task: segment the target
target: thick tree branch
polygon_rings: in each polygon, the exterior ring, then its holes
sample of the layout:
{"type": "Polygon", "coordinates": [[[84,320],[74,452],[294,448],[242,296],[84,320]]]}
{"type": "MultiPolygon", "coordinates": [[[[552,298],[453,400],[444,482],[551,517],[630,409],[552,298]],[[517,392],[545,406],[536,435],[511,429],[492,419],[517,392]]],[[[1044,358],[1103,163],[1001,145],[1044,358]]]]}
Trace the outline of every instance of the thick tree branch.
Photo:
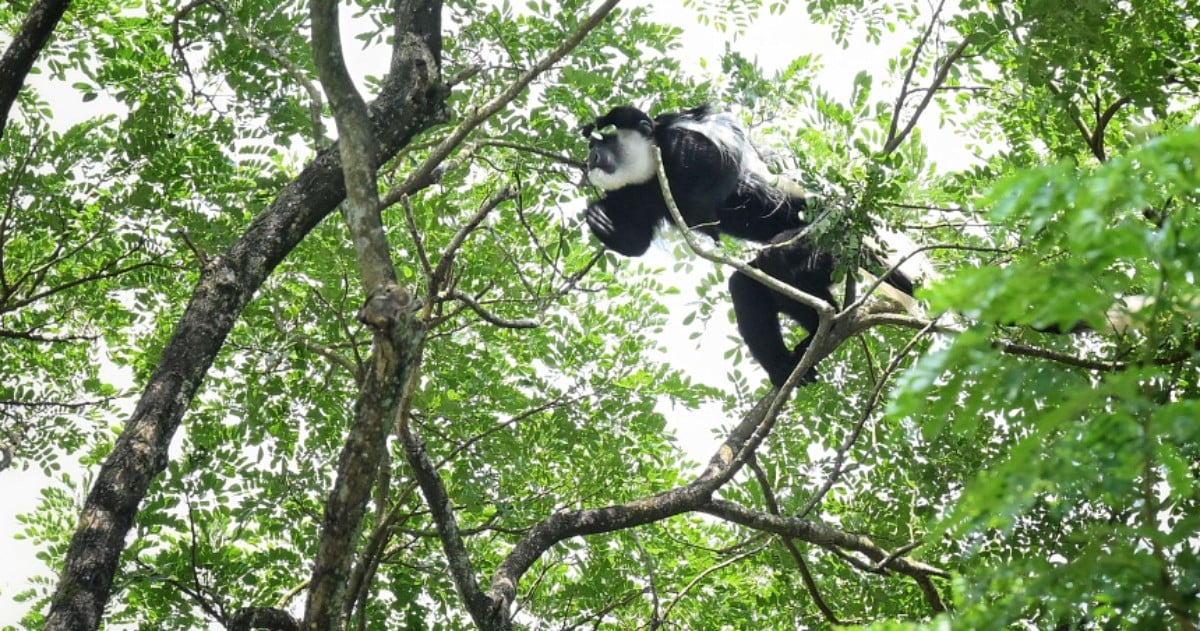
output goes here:
{"type": "Polygon", "coordinates": [[[1102,112],[1098,112],[1097,124],[1089,143],[1090,148],[1099,161],[1104,162],[1107,160],[1107,156],[1105,146],[1105,135],[1107,127],[1113,118],[1120,109],[1132,101],[1129,97],[1121,97],[1112,103],[1102,112]]]}
{"type": "Polygon", "coordinates": [[[345,65],[340,40],[337,0],[311,0],[309,4],[313,36],[313,59],[321,83],[334,115],[339,136],[338,144],[347,191],[343,209],[355,246],[364,293],[368,293],[387,283],[395,281],[395,273],[381,219],[375,168],[371,161],[376,146],[367,106],[357,91],[345,65]]]}
{"type": "Polygon", "coordinates": [[[428,505],[438,532],[456,590],[478,628],[483,629],[496,629],[498,621],[490,602],[479,586],[470,556],[466,549],[449,496],[442,481],[419,438],[412,432],[409,423],[401,423],[398,434],[405,449],[406,456],[428,505]]]}
{"type": "MultiPolygon", "coordinates": [[[[890,553],[865,536],[848,533],[816,521],[757,512],[724,500],[715,499],[708,505],[701,508],[702,512],[754,529],[800,539],[833,550],[858,552],[875,562],[886,561],[890,553]]],[[[946,571],[903,556],[892,558],[881,570],[889,570],[914,577],[927,576],[949,578],[950,574],[946,571]]]]}
{"type": "Polygon", "coordinates": [[[228,631],[249,631],[253,629],[265,629],[273,631],[300,631],[300,624],[285,610],[266,607],[247,607],[236,612],[230,619],[227,625],[228,631]]]}
{"type": "MultiPolygon", "coordinates": [[[[339,136],[338,146],[347,194],[342,210],[355,247],[360,279],[368,298],[358,318],[373,329],[373,353],[354,407],[354,419],[338,460],[337,477],[326,501],[303,627],[307,629],[341,629],[347,606],[347,586],[357,542],[376,475],[385,461],[388,434],[408,381],[415,372],[425,329],[413,316],[416,304],[406,290],[395,284],[396,275],[380,213],[375,157],[377,144],[368,111],[347,70],[341,48],[337,0],[310,0],[314,64],[334,116],[339,136]]],[[[419,47],[412,50],[435,76],[440,76],[440,62],[429,51],[419,47]]],[[[427,29],[440,33],[440,13],[434,13],[427,29]]]]}
{"type": "Polygon", "coordinates": [[[304,629],[341,629],[347,602],[347,588],[351,565],[370,494],[387,449],[387,437],[406,386],[414,373],[422,344],[424,329],[413,316],[415,302],[393,283],[382,291],[373,293],[362,311],[371,315],[359,317],[374,330],[373,354],[354,408],[354,420],[338,460],[337,477],[326,501],[317,556],[310,585],[304,629]]]}
{"type": "Polygon", "coordinates": [[[38,55],[44,47],[70,4],[70,0],[40,0],[32,5],[26,18],[0,60],[0,138],[3,137],[10,111],[38,55]]]}
{"type": "Polygon", "coordinates": [[[488,593],[496,620],[492,628],[511,629],[508,611],[515,599],[519,580],[540,556],[559,542],[571,537],[622,530],[662,520],[685,512],[701,510],[708,505],[712,494],[736,474],[749,456],[761,443],[773,425],[771,414],[780,404],[779,397],[767,396],[757,403],[730,433],[704,470],[689,484],[626,504],[564,512],[553,515],[533,526],[496,569],[488,593]]]}
{"type": "MultiPolygon", "coordinates": [[[[134,411],[101,469],[85,502],[78,527],[72,539],[44,627],[49,630],[96,629],[110,593],[120,554],[139,506],[153,480],[167,466],[167,449],[182,417],[238,316],[278,263],[345,198],[345,187],[338,153],[332,150],[322,152],[291,182],[226,252],[210,260],[134,411]]],[[[378,147],[373,163],[382,164],[417,133],[445,117],[445,91],[427,66],[430,57],[440,58],[440,33],[437,20],[406,18],[397,22],[397,41],[420,42],[426,47],[420,54],[394,54],[390,73],[370,111],[378,147]]],[[[401,3],[424,15],[440,16],[441,4],[439,0],[415,0],[401,3]]]]}

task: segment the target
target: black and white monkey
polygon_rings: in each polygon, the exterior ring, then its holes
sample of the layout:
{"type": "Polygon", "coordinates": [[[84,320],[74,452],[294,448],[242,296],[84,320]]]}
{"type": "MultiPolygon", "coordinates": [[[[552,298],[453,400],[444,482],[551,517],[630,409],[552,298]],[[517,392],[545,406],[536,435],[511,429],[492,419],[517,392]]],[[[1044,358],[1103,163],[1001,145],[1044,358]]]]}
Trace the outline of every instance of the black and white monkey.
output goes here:
{"type": "Polygon", "coordinates": [[[716,239],[719,234],[764,243],[782,232],[804,226],[801,214],[805,207],[804,197],[791,195],[769,184],[769,174],[741,128],[727,115],[715,113],[705,106],[653,118],[632,106],[618,106],[582,129],[589,141],[588,178],[606,194],[588,207],[587,220],[594,234],[609,248],[627,256],[638,257],[647,250],[659,227],[671,221],[657,179],[651,146],[659,146],[671,193],[688,226],[716,239]]]}
{"type": "MultiPolygon", "coordinates": [[[[659,228],[671,221],[657,178],[651,146],[658,145],[671,193],[687,225],[717,240],[721,234],[767,245],[750,265],[806,293],[837,305],[830,286],[839,263],[833,253],[814,248],[804,232],[806,203],[803,193],[795,188],[776,186],[745,133],[730,116],[702,107],[652,117],[633,106],[618,106],[584,127],[583,133],[589,140],[588,179],[605,193],[587,208],[586,221],[597,238],[612,250],[633,258],[645,254],[659,228]]],[[[772,290],[739,271],[730,277],[730,288],[738,329],[752,356],[765,368],[773,384],[781,386],[797,365],[818,326],[817,310],[772,290]],[[781,332],[779,313],[787,314],[810,334],[794,349],[788,348],[781,332]]],[[[885,283],[909,298],[913,294],[913,273],[903,266],[884,277],[885,283]]],[[[817,378],[815,369],[803,376],[807,383],[817,378]]],[[[890,268],[885,255],[880,262],[890,268]]]]}

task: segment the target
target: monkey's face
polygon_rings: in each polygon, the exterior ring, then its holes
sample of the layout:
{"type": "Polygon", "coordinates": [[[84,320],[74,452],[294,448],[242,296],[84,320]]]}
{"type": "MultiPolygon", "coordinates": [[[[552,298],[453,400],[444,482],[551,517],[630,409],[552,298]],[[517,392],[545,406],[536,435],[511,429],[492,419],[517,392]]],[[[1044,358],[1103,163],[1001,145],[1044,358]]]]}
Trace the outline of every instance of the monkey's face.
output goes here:
{"type": "Polygon", "coordinates": [[[618,108],[584,128],[583,133],[589,140],[589,153],[587,163],[589,181],[607,192],[631,185],[644,183],[655,177],[655,171],[651,148],[653,144],[653,123],[646,115],[632,108],[618,108]],[[623,111],[632,110],[636,115],[623,111]]]}
{"type": "Polygon", "coordinates": [[[590,141],[587,164],[589,180],[595,185],[606,191],[616,190],[631,185],[647,182],[655,176],[655,172],[651,150],[652,140],[635,130],[617,130],[599,139],[590,141]]]}

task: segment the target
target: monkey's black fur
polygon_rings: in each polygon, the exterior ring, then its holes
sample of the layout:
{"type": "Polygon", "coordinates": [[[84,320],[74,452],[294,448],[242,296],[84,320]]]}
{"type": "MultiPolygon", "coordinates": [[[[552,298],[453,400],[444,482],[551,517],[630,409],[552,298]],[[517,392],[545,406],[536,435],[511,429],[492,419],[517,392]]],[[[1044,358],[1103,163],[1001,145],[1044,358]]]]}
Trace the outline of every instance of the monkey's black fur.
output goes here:
{"type": "Polygon", "coordinates": [[[767,183],[766,175],[753,167],[761,164],[741,129],[729,117],[713,113],[707,106],[661,115],[652,120],[647,114],[631,106],[619,106],[584,128],[584,136],[590,138],[588,165],[591,181],[605,190],[605,196],[588,206],[587,220],[594,233],[607,247],[627,256],[639,256],[647,250],[658,228],[671,220],[648,151],[651,142],[659,146],[672,195],[687,225],[716,239],[721,232],[735,238],[764,243],[785,230],[803,227],[804,197],[789,195],[767,183]],[[603,176],[627,178],[619,187],[609,187],[603,181],[603,176]]]}
{"type": "MultiPolygon", "coordinates": [[[[829,287],[838,262],[832,252],[816,249],[804,234],[806,201],[802,195],[772,185],[766,171],[742,129],[730,117],[712,112],[707,106],[661,115],[653,119],[637,108],[620,105],[582,129],[589,141],[588,172],[590,181],[606,192],[588,207],[586,217],[591,230],[607,247],[629,257],[644,255],[659,228],[671,220],[657,179],[650,147],[658,145],[672,195],[687,225],[716,239],[721,235],[777,246],[763,249],[750,265],[799,290],[837,305],[829,287]]],[[[815,309],[779,294],[739,271],[730,277],[730,287],[738,328],[752,356],[765,368],[773,384],[782,386],[807,348],[819,321],[815,309]],[[781,332],[778,313],[788,314],[810,334],[794,349],[787,348],[781,332]]],[[[886,282],[911,296],[913,282],[897,270],[886,277],[886,282]]],[[[803,377],[805,383],[816,379],[815,368],[803,377]]]]}

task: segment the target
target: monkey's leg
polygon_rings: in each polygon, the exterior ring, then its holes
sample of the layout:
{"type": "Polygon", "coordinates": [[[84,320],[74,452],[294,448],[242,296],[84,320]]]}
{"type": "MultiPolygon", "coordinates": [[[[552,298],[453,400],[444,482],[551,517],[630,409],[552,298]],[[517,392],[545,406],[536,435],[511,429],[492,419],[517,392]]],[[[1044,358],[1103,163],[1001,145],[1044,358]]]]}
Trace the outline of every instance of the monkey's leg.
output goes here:
{"type": "MultiPolygon", "coordinates": [[[[740,272],[735,272],[730,279],[729,284],[738,330],[751,355],[766,371],[772,383],[777,387],[781,387],[790,375],[807,345],[808,338],[799,345],[795,352],[789,349],[783,339],[779,317],[781,297],[761,283],[740,272]]],[[[815,330],[818,319],[815,311],[801,305],[802,309],[788,309],[794,318],[803,311],[809,312],[803,319],[796,318],[807,331],[815,330]]],[[[803,383],[814,381],[817,377],[815,367],[802,378],[803,383]]]]}

